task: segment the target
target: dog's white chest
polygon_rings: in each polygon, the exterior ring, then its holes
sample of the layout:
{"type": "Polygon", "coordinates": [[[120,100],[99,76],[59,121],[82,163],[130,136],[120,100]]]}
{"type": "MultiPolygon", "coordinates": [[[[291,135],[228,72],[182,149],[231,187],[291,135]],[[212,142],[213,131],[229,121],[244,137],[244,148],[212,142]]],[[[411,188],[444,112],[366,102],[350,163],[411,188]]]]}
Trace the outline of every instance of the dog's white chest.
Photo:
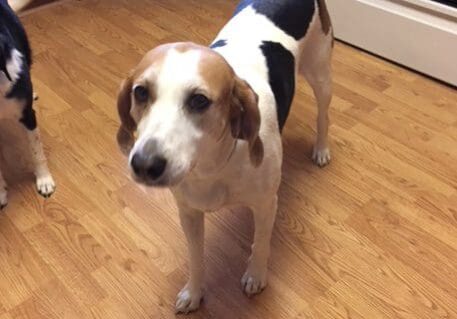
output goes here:
{"type": "Polygon", "coordinates": [[[180,185],[179,188],[174,191],[179,198],[190,207],[204,211],[215,211],[225,206],[229,197],[229,188],[223,181],[218,181],[211,183],[194,181],[192,182],[185,182],[180,185]]]}

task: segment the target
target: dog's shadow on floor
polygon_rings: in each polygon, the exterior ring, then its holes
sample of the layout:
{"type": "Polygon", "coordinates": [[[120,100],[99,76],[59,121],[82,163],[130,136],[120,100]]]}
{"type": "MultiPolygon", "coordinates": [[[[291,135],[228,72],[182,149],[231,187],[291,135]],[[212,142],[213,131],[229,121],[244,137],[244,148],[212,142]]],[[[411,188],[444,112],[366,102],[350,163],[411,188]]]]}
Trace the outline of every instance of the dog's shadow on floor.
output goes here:
{"type": "MultiPolygon", "coordinates": [[[[207,220],[206,251],[207,264],[206,271],[207,302],[203,303],[201,312],[194,318],[267,318],[262,315],[268,308],[269,318],[286,317],[290,314],[287,309],[287,297],[281,293],[282,285],[294,280],[301,262],[298,257],[294,254],[293,247],[296,243],[290,244],[294,241],[287,237],[287,233],[301,214],[300,218],[307,218],[300,193],[308,175],[313,174],[318,170],[312,163],[311,158],[312,142],[306,137],[291,137],[283,138],[284,157],[283,170],[283,178],[279,191],[279,202],[278,213],[272,239],[269,280],[269,285],[262,294],[251,298],[244,296],[241,289],[240,279],[244,272],[250,252],[254,229],[252,214],[246,210],[238,210],[211,215],[207,220]],[[290,269],[292,263],[294,269],[290,269]]],[[[306,273],[299,274],[301,282],[306,282],[306,273]]]]}

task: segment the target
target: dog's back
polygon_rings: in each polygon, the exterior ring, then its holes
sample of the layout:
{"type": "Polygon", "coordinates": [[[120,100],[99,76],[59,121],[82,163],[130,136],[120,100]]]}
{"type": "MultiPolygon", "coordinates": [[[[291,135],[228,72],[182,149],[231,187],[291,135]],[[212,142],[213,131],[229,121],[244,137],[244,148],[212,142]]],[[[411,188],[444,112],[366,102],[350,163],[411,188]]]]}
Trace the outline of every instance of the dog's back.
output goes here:
{"type": "Polygon", "coordinates": [[[315,11],[315,4],[314,0],[285,0],[281,1],[273,0],[245,0],[240,3],[235,11],[235,15],[243,11],[245,8],[250,7],[257,13],[265,16],[279,28],[297,40],[299,40],[305,36],[310,23],[315,11]]]}
{"type": "Polygon", "coordinates": [[[265,122],[272,118],[271,111],[261,109],[275,104],[277,123],[281,131],[288,116],[295,90],[295,79],[297,72],[306,73],[301,66],[305,63],[313,64],[317,58],[310,56],[311,51],[321,51],[325,55],[324,59],[329,60],[332,38],[329,22],[324,0],[244,0],[238,6],[232,19],[220,32],[212,46],[217,51],[223,55],[232,66],[239,76],[247,80],[259,95],[262,118],[265,122]],[[274,103],[262,103],[262,100],[268,100],[268,92],[272,92],[274,97],[274,103]],[[308,49],[314,45],[314,49],[308,49]]]}

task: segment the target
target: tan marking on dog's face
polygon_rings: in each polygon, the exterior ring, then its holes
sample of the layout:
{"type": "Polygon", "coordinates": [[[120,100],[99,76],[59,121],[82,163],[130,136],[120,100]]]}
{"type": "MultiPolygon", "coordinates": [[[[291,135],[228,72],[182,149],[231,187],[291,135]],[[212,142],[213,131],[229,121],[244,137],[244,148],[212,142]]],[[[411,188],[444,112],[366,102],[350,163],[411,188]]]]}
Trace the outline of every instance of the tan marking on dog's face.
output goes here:
{"type": "MultiPolygon", "coordinates": [[[[153,105],[156,98],[161,98],[157,96],[157,78],[162,71],[163,64],[168,54],[172,51],[178,52],[184,54],[190,51],[194,51],[199,52],[200,58],[196,75],[200,77],[201,83],[195,83],[194,90],[205,95],[215,103],[219,105],[223,102],[227,102],[234,84],[234,73],[223,57],[209,48],[186,42],[187,43],[175,43],[162,45],[148,52],[143,58],[136,68],[132,71],[132,93],[136,86],[140,85],[148,88],[150,95],[149,105],[153,105]]],[[[143,107],[139,108],[133,108],[131,112],[136,121],[139,122],[146,108],[143,107]]],[[[142,104],[136,102],[133,95],[133,107],[136,104],[142,104]]],[[[179,78],[179,74],[176,74],[176,78],[179,78]]]]}
{"type": "Polygon", "coordinates": [[[203,48],[201,58],[198,67],[198,72],[203,84],[202,88],[205,94],[212,102],[212,106],[207,115],[200,121],[203,129],[208,133],[219,136],[227,130],[229,130],[231,109],[233,102],[233,92],[236,80],[236,75],[224,58],[211,49],[203,48]]]}
{"type": "Polygon", "coordinates": [[[167,53],[173,46],[173,44],[164,44],[153,49],[147,52],[139,63],[135,68],[132,73],[133,78],[137,79],[148,69],[152,66],[159,66],[163,61],[167,53]]]}
{"type": "Polygon", "coordinates": [[[260,114],[258,108],[258,97],[248,83],[237,77],[232,69],[227,63],[223,57],[211,50],[207,50],[200,62],[200,73],[202,77],[208,85],[210,96],[214,96],[216,107],[222,115],[218,123],[228,124],[233,137],[247,140],[249,143],[251,162],[256,166],[260,164],[263,158],[263,145],[258,137],[258,133],[260,126],[260,114]]]}
{"type": "Polygon", "coordinates": [[[225,101],[230,95],[234,85],[235,80],[235,76],[233,71],[224,58],[212,50],[208,49],[203,52],[199,67],[199,73],[208,86],[208,92],[210,97],[215,101],[225,101]]]}

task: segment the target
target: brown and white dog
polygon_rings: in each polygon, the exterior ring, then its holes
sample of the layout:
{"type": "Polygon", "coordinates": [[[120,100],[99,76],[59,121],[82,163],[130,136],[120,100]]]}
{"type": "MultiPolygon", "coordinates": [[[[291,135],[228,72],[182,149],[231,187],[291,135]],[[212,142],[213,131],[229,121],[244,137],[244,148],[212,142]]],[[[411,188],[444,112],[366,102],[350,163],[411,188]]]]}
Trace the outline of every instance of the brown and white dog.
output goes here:
{"type": "Polygon", "coordinates": [[[118,109],[121,120],[117,138],[121,147],[129,156],[129,163],[134,179],[144,185],[169,187],[177,202],[182,226],[188,242],[190,257],[190,278],[177,297],[176,308],[178,312],[188,312],[198,308],[202,297],[203,265],[204,212],[215,211],[225,207],[248,207],[253,212],[255,223],[255,234],[248,266],[242,280],[242,288],[247,295],[260,293],[267,283],[267,263],[270,251],[270,239],[277,209],[277,193],[281,178],[282,148],[280,131],[285,123],[294,94],[296,73],[306,78],[314,91],[318,105],[317,138],[312,158],[320,167],[329,163],[330,157],[327,139],[328,123],[328,109],[331,99],[331,78],[330,63],[333,39],[330,21],[324,0],[245,0],[238,7],[236,13],[209,48],[190,43],[175,43],[162,45],[149,52],[123,83],[118,98],[118,109]]]}

